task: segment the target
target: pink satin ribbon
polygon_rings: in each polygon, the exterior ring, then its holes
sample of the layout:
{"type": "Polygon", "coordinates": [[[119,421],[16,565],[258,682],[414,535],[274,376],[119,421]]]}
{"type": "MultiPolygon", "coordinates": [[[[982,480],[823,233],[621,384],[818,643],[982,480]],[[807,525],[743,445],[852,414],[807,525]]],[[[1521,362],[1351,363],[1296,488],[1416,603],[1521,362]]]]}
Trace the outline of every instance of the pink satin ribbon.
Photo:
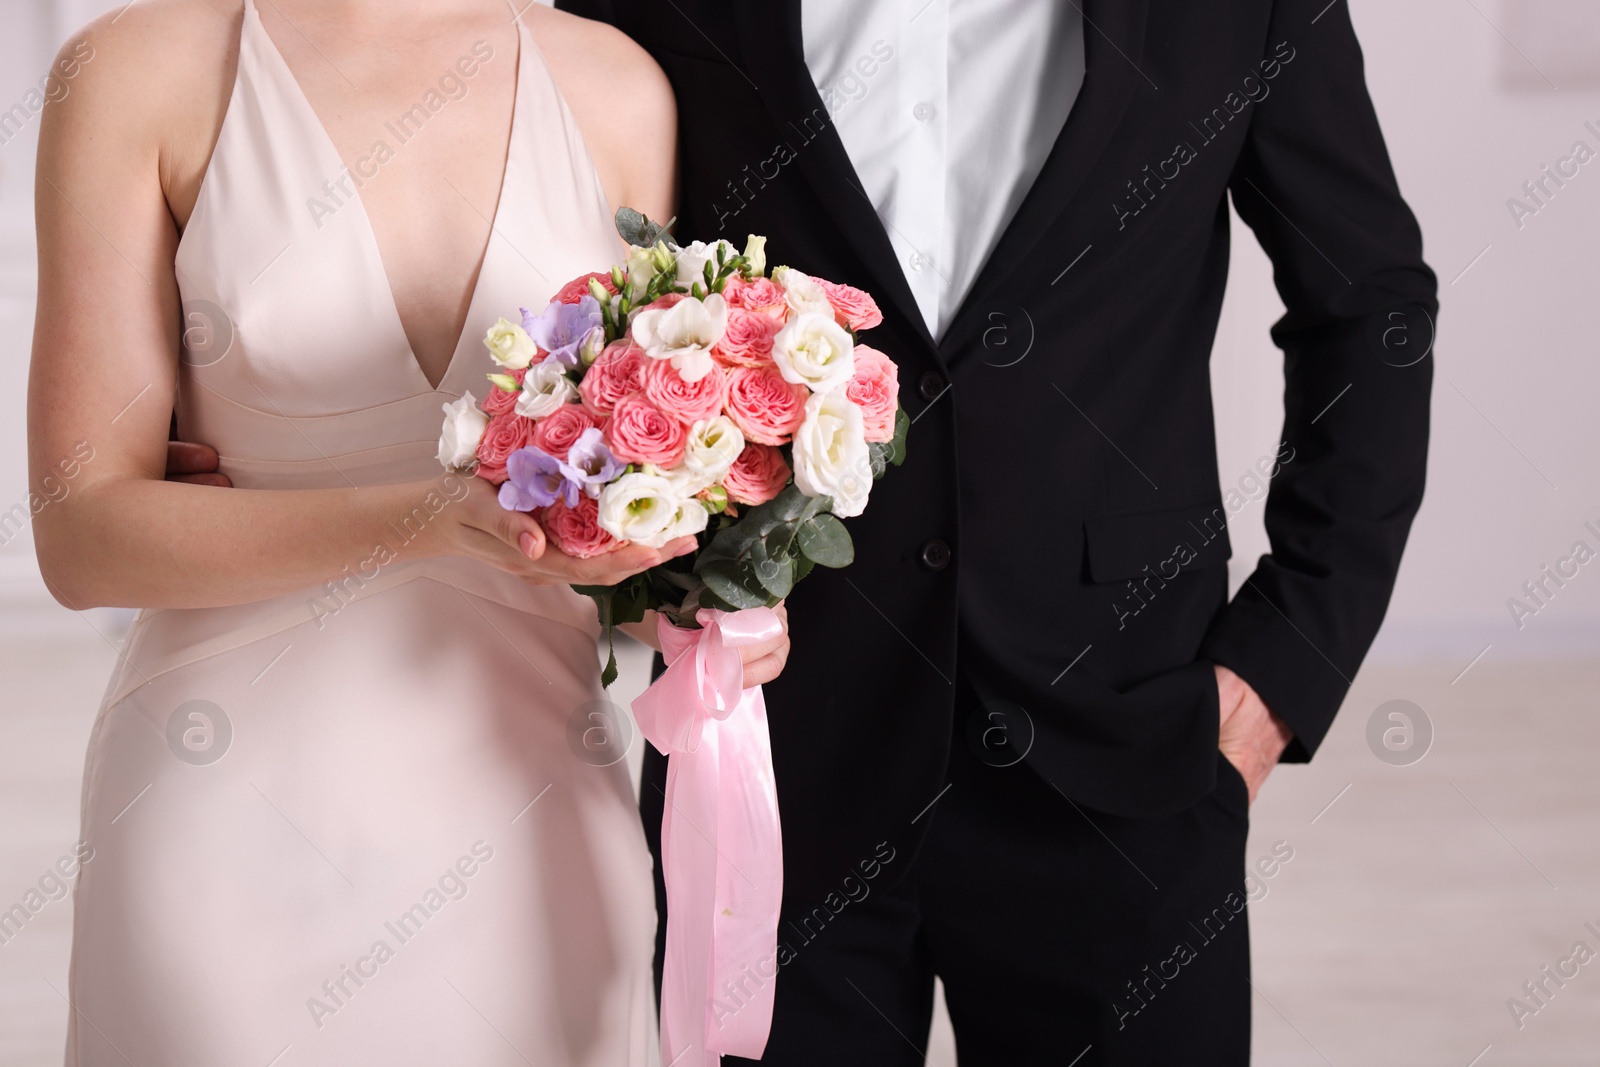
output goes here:
{"type": "Polygon", "coordinates": [[[668,910],[661,1011],[662,1063],[680,1067],[718,1067],[721,1054],[760,1059],[769,1035],[777,970],[777,926],[782,893],[781,833],[765,706],[760,686],[744,689],[740,648],[780,636],[783,627],[772,609],[756,608],[729,613],[703,608],[696,616],[703,630],[679,629],[662,617],[658,630],[668,670],[632,704],[641,733],[669,758],[661,841],[668,910]]]}

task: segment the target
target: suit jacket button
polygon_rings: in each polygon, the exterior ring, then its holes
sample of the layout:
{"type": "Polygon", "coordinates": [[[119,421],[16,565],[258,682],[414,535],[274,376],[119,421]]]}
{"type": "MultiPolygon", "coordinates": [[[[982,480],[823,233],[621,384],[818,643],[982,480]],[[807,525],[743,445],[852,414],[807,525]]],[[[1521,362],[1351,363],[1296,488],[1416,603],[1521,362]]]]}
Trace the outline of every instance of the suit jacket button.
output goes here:
{"type": "Polygon", "coordinates": [[[931,403],[940,397],[948,387],[947,382],[943,375],[935,371],[928,371],[921,376],[918,386],[919,395],[926,401],[931,403]]]}
{"type": "Polygon", "coordinates": [[[953,555],[951,548],[946,542],[940,539],[934,539],[927,542],[922,548],[920,554],[920,559],[923,565],[930,570],[936,572],[945,570],[952,561],[953,555]]]}

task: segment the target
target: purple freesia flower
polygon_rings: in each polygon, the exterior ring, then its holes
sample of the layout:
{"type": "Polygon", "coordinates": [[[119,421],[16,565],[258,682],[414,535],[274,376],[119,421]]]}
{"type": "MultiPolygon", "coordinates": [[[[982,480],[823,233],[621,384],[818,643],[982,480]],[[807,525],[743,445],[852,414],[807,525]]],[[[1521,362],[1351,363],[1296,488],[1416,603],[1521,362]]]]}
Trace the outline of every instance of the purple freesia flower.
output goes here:
{"type": "Polygon", "coordinates": [[[526,309],[522,309],[523,327],[539,347],[549,353],[546,362],[555,362],[570,368],[578,367],[580,361],[579,348],[591,331],[602,326],[602,315],[598,301],[591,295],[585,295],[575,304],[552,302],[540,315],[534,316],[526,309]]]}
{"type": "Polygon", "coordinates": [[[614,457],[603,439],[603,432],[598,428],[592,427],[583,431],[569,449],[568,460],[562,466],[562,472],[570,482],[579,485],[584,493],[597,498],[601,488],[615,478],[624,470],[626,465],[614,457]]]}
{"type": "Polygon", "coordinates": [[[567,476],[566,464],[535,446],[525,446],[511,453],[506,462],[507,479],[500,487],[498,500],[504,509],[527,512],[546,507],[561,498],[568,507],[575,507],[582,486],[567,476]]]}

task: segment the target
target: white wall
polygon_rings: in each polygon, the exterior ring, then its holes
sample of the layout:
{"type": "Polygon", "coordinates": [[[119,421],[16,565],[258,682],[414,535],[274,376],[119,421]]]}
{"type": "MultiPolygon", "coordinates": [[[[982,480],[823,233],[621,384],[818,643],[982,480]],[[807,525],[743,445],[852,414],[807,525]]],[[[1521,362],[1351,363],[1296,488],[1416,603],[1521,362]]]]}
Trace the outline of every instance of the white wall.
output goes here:
{"type": "MultiPolygon", "coordinates": [[[[1403,191],[1421,220],[1428,260],[1440,278],[1441,296],[1429,485],[1376,656],[1439,654],[1464,667],[1488,644],[1486,659],[1600,651],[1600,564],[1588,566],[1518,631],[1505,601],[1582,537],[1600,552],[1600,538],[1581,529],[1585,519],[1600,525],[1600,428],[1593,412],[1600,372],[1595,356],[1596,241],[1600,238],[1600,159],[1588,166],[1519,231],[1505,201],[1581,138],[1600,153],[1600,137],[1582,128],[1589,119],[1600,129],[1600,93],[1593,88],[1600,50],[1553,56],[1573,32],[1540,34],[1538,16],[1553,7],[1595,40],[1600,33],[1600,5],[1552,0],[1496,4],[1481,0],[1355,0],[1351,11],[1367,57],[1367,74],[1403,191]],[[1496,30],[1517,31],[1516,46],[1563,87],[1552,90],[1496,30]]],[[[1242,472],[1277,440],[1281,361],[1265,332],[1282,310],[1271,287],[1270,267],[1248,231],[1235,221],[1236,251],[1214,361],[1223,478],[1242,472]]],[[[1242,580],[1266,545],[1258,511],[1235,534],[1234,581],[1242,580]]]]}
{"type": "MultiPolygon", "coordinates": [[[[1589,119],[1600,129],[1600,93],[1593,88],[1600,49],[1571,46],[1600,39],[1593,0],[1354,0],[1352,12],[1366,49],[1370,81],[1404,191],[1416,208],[1443,291],[1429,494],[1417,524],[1379,652],[1387,657],[1432,652],[1465,666],[1487,644],[1493,658],[1590,651],[1600,638],[1600,565],[1587,567],[1518,632],[1505,601],[1582,536],[1600,550],[1600,539],[1581,530],[1585,519],[1600,525],[1600,432],[1592,409],[1600,375],[1593,339],[1596,243],[1600,238],[1600,161],[1590,165],[1519,231],[1505,201],[1581,138],[1600,151],[1600,137],[1582,128],[1589,119]],[[1541,31],[1538,15],[1552,10],[1570,22],[1541,31]],[[1563,88],[1552,90],[1518,49],[1563,88]],[[1516,51],[1505,43],[1495,25],[1516,38],[1516,51]]],[[[1222,477],[1232,481],[1275,445],[1280,417],[1281,361],[1266,332],[1280,312],[1266,260],[1241,226],[1214,361],[1222,477]]],[[[36,127],[0,149],[0,511],[25,498],[24,387],[33,301],[30,174],[36,127]]],[[[0,38],[0,107],[9,106],[40,75],[67,30],[111,3],[7,0],[7,30],[0,38]]],[[[23,538],[0,548],[0,630],[79,624],[47,601],[33,568],[31,545],[23,538]]],[[[1235,535],[1235,581],[1241,580],[1265,546],[1258,507],[1241,515],[1235,535]]]]}

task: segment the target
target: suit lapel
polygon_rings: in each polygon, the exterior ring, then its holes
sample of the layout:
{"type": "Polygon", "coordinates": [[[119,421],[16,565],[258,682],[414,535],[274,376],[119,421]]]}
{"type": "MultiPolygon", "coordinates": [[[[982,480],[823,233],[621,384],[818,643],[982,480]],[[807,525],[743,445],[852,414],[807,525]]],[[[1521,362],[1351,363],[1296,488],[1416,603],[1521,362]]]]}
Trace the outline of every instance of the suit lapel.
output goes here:
{"type": "Polygon", "coordinates": [[[971,288],[946,335],[955,336],[955,325],[989,298],[1062,213],[1116,131],[1136,90],[1149,83],[1140,71],[1149,0],[1083,0],[1086,74],[1077,100],[1037,178],[971,288]]]}
{"type": "Polygon", "coordinates": [[[804,57],[800,0],[741,0],[733,6],[737,18],[741,49],[749,74],[777,124],[796,153],[796,161],[828,210],[839,231],[869,269],[874,296],[893,305],[933,350],[934,344],[882,223],[864,190],[809,73],[804,57]]]}
{"type": "MultiPolygon", "coordinates": [[[[863,188],[804,62],[800,0],[773,0],[761,4],[744,0],[735,4],[741,50],[750,75],[778,125],[794,147],[799,166],[826,205],[838,229],[867,266],[876,295],[892,304],[930,345],[934,345],[882,222],[863,188]]],[[[979,274],[952,325],[958,322],[993,293],[1060,215],[1109,142],[1139,86],[1148,82],[1140,71],[1149,0],[1083,0],[1086,72],[1083,87],[1038,177],[979,274]]]]}

